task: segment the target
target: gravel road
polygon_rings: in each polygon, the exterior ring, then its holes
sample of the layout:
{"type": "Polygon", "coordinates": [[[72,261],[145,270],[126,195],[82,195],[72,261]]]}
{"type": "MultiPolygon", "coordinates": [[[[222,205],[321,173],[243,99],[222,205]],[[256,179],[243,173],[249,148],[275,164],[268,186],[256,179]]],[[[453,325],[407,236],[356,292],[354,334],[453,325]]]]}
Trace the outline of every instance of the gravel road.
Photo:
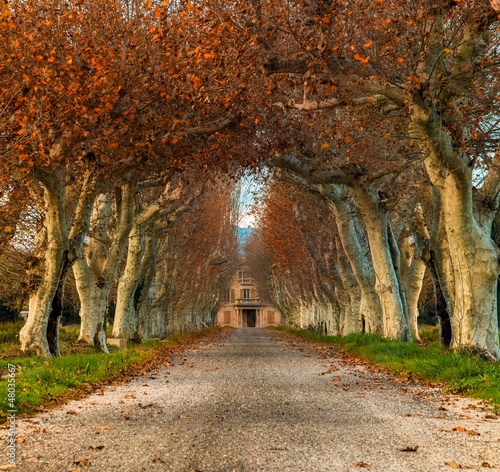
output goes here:
{"type": "Polygon", "coordinates": [[[382,373],[370,372],[363,366],[337,356],[335,349],[314,347],[281,334],[270,333],[257,328],[242,328],[234,331],[221,342],[192,349],[148,376],[135,378],[126,385],[107,387],[103,391],[20,423],[18,431],[17,470],[24,471],[189,471],[355,471],[365,469],[373,471],[447,471],[461,468],[471,470],[500,469],[500,420],[483,408],[481,403],[442,394],[438,390],[397,381],[382,373]]]}

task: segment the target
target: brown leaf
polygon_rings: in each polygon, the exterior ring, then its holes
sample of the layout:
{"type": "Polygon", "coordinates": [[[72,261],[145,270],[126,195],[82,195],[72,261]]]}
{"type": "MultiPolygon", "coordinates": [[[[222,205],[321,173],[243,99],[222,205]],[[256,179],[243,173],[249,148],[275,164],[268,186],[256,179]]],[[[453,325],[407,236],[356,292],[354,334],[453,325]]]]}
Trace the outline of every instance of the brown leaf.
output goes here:
{"type": "Polygon", "coordinates": [[[157,456],[152,456],[154,457],[150,460],[154,463],[163,463],[161,464],[165,463],[165,461],[159,457],[157,456]]]}
{"type": "Polygon", "coordinates": [[[452,461],[447,461],[449,462],[445,462],[445,465],[449,466],[450,468],[465,469],[469,469],[472,467],[462,465],[452,461]]]}
{"type": "Polygon", "coordinates": [[[86,459],[78,459],[73,462],[74,465],[78,465],[89,466],[91,464],[89,460],[89,459],[84,458],[86,459]]]}
{"type": "Polygon", "coordinates": [[[17,444],[21,444],[25,442],[27,440],[23,437],[21,437],[17,439],[16,442],[17,444]]]}
{"type": "Polygon", "coordinates": [[[453,427],[451,431],[464,432],[469,435],[474,436],[479,436],[480,434],[480,433],[474,430],[469,430],[461,426],[453,427]]]}
{"type": "Polygon", "coordinates": [[[74,410],[69,410],[65,413],[68,414],[75,415],[78,413],[74,410]]]}
{"type": "Polygon", "coordinates": [[[138,404],[139,408],[144,409],[154,407],[154,404],[152,403],[150,403],[146,405],[138,404]]]}
{"type": "Polygon", "coordinates": [[[96,446],[97,445],[93,445],[89,446],[89,449],[94,450],[101,450],[105,447],[104,445],[100,445],[96,446]]]}
{"type": "Polygon", "coordinates": [[[492,468],[492,467],[489,463],[484,461],[484,462],[481,463],[481,466],[485,468],[492,468]]]}
{"type": "Polygon", "coordinates": [[[399,450],[401,452],[417,452],[417,451],[419,448],[419,446],[417,445],[413,446],[408,446],[399,450]]]}
{"type": "Polygon", "coordinates": [[[363,468],[371,468],[371,464],[361,461],[357,462],[352,464],[356,467],[363,468]]]}

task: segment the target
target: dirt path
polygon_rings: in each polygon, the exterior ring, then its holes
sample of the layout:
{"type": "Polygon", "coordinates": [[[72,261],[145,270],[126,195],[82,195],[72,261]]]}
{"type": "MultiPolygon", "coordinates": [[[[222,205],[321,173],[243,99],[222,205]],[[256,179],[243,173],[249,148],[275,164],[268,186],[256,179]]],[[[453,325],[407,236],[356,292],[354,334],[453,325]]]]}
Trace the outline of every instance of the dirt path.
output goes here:
{"type": "Polygon", "coordinates": [[[369,373],[361,366],[352,367],[333,357],[334,350],[319,355],[297,341],[291,345],[259,329],[246,328],[237,330],[222,342],[206,348],[192,350],[148,377],[135,378],[130,384],[104,389],[103,395],[97,394],[21,423],[17,436],[26,440],[18,446],[18,471],[176,471],[354,471],[368,468],[372,471],[448,471],[454,468],[467,468],[473,470],[500,469],[500,420],[492,419],[473,402],[443,395],[434,390],[396,384],[384,375],[369,373]]]}

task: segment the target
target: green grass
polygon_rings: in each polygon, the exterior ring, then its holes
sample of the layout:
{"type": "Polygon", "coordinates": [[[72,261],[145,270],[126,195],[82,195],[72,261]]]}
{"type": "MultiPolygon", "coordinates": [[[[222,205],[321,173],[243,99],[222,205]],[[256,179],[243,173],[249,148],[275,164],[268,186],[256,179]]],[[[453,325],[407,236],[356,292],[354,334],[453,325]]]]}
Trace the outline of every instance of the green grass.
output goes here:
{"type": "Polygon", "coordinates": [[[199,338],[221,333],[223,329],[213,328],[172,336],[163,341],[153,340],[133,345],[125,351],[114,351],[109,354],[97,352],[90,346],[80,346],[74,344],[78,335],[78,327],[64,327],[61,331],[61,343],[70,353],[54,358],[44,358],[37,356],[19,355],[17,336],[19,331],[19,325],[14,337],[14,327],[2,325],[0,327],[0,335],[3,342],[0,346],[0,353],[11,352],[9,356],[0,358],[0,368],[2,375],[0,382],[0,422],[4,420],[10,408],[7,395],[8,381],[8,364],[15,366],[16,371],[15,380],[15,407],[18,411],[18,415],[31,415],[38,409],[53,406],[71,398],[75,398],[98,387],[125,376],[147,364],[166,358],[173,350],[199,338]],[[17,347],[16,356],[12,355],[12,343],[17,347]],[[2,347],[7,347],[3,352],[2,347]]]}
{"type": "Polygon", "coordinates": [[[421,332],[422,344],[393,341],[388,340],[378,335],[368,334],[351,334],[343,337],[327,336],[308,331],[286,328],[277,328],[280,330],[308,340],[340,346],[350,353],[374,365],[384,368],[397,375],[407,376],[411,373],[412,377],[422,381],[441,384],[447,392],[460,394],[489,401],[500,410],[500,364],[487,361],[463,351],[451,351],[439,345],[438,340],[437,330],[425,327],[421,332]]]}

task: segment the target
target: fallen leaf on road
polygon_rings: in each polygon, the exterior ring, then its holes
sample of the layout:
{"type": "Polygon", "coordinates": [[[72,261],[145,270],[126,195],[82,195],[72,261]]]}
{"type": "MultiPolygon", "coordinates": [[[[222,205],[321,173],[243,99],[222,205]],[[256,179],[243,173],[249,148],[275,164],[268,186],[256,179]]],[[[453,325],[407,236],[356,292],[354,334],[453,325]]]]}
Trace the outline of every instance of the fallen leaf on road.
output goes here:
{"type": "Polygon", "coordinates": [[[86,466],[90,465],[90,463],[89,459],[84,458],[86,459],[78,459],[73,462],[73,464],[77,465],[81,465],[86,466]]]}
{"type": "Polygon", "coordinates": [[[152,456],[154,457],[150,460],[154,463],[163,463],[161,464],[165,463],[165,461],[159,457],[157,456],[152,456]]]}
{"type": "Polygon", "coordinates": [[[371,464],[361,461],[357,462],[352,464],[356,467],[363,468],[371,468],[371,464]]]}
{"type": "Polygon", "coordinates": [[[97,445],[93,445],[89,446],[89,449],[94,450],[101,450],[105,447],[104,445],[100,445],[96,446],[97,445]]]}
{"type": "Polygon", "coordinates": [[[97,426],[96,428],[100,430],[110,430],[114,428],[110,426],[101,425],[103,426],[97,426]]]}
{"type": "Polygon", "coordinates": [[[414,446],[410,446],[403,448],[398,451],[402,452],[418,452],[416,451],[420,448],[419,447],[418,445],[414,446]]]}
{"type": "Polygon", "coordinates": [[[17,444],[21,444],[25,442],[27,440],[23,437],[19,438],[16,441],[17,444]]]}
{"type": "Polygon", "coordinates": [[[338,381],[342,380],[342,377],[338,376],[334,376],[336,377],[332,377],[331,380],[334,381],[338,381]]]}
{"type": "Polygon", "coordinates": [[[75,415],[78,413],[74,410],[69,410],[65,413],[68,414],[75,415]]]}
{"type": "Polygon", "coordinates": [[[480,433],[474,430],[469,430],[463,427],[459,426],[452,428],[451,432],[452,431],[465,432],[466,434],[474,436],[476,435],[480,435],[480,433]]]}
{"type": "Polygon", "coordinates": [[[207,369],[207,372],[213,372],[219,369],[218,367],[215,367],[211,369],[207,369]]]}
{"type": "Polygon", "coordinates": [[[276,447],[272,447],[268,449],[270,450],[273,451],[286,451],[290,450],[285,446],[278,447],[280,446],[276,447]]]}
{"type": "Polygon", "coordinates": [[[487,462],[482,462],[481,466],[485,468],[491,468],[492,466],[487,462]]]}
{"type": "Polygon", "coordinates": [[[18,468],[17,467],[15,464],[7,464],[5,465],[0,466],[0,470],[6,470],[18,468]]]}
{"type": "Polygon", "coordinates": [[[133,394],[125,394],[124,398],[129,399],[136,399],[136,396],[133,394]]]}
{"type": "Polygon", "coordinates": [[[445,465],[449,466],[450,468],[465,469],[469,469],[472,467],[462,465],[452,461],[448,461],[450,462],[445,462],[445,465]]]}

